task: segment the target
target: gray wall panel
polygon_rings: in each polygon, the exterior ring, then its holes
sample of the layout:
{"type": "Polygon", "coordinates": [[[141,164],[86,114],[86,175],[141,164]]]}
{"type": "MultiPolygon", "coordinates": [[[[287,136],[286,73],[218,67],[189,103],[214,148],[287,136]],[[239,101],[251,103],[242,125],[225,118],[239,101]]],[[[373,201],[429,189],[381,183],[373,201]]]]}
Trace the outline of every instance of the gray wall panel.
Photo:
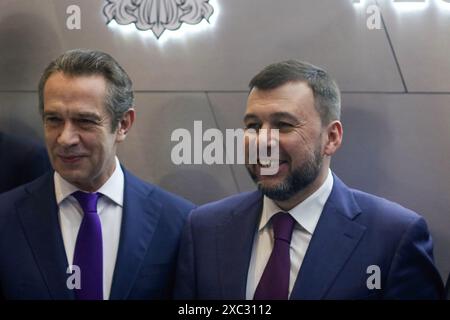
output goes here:
{"type": "Polygon", "coordinates": [[[28,93],[0,92],[0,131],[8,132],[16,134],[35,138],[41,140],[43,139],[43,130],[41,118],[37,106],[37,94],[32,92],[28,93]]]}
{"type": "Polygon", "coordinates": [[[145,39],[135,33],[125,34],[106,26],[102,10],[104,0],[9,0],[0,4],[0,39],[14,44],[14,50],[0,52],[0,61],[14,61],[28,66],[20,79],[13,79],[0,74],[0,90],[12,90],[19,89],[34,90],[39,72],[50,58],[67,49],[81,47],[97,48],[110,53],[120,61],[132,77],[138,90],[245,90],[248,80],[261,67],[276,60],[288,58],[301,58],[330,69],[344,90],[361,91],[399,91],[403,89],[387,42],[382,31],[370,31],[365,28],[366,15],[355,10],[350,1],[322,0],[287,0],[283,1],[261,0],[217,0],[218,6],[214,27],[200,33],[188,34],[185,41],[173,39],[161,45],[152,35],[145,39]],[[79,5],[82,13],[81,30],[67,30],[66,25],[66,7],[73,4],[79,5]],[[26,38],[26,44],[23,48],[17,40],[26,38]],[[14,56],[5,60],[4,55],[14,56]]]}
{"type": "Polygon", "coordinates": [[[49,61],[67,49],[62,46],[60,39],[62,26],[59,22],[51,1],[23,0],[2,0],[0,3],[0,42],[1,46],[0,55],[0,90],[37,90],[37,84],[40,74],[49,61]]]}
{"type": "Polygon", "coordinates": [[[333,160],[332,167],[338,175],[342,176],[348,185],[395,201],[422,214],[427,221],[435,241],[435,254],[437,263],[443,275],[450,271],[450,254],[448,247],[450,240],[449,228],[450,224],[450,192],[450,167],[448,159],[450,158],[450,95],[374,95],[348,94],[343,96],[344,106],[343,112],[344,134],[344,145],[333,160]]]}
{"type": "MultiPolygon", "coordinates": [[[[247,92],[241,93],[208,93],[212,108],[216,117],[219,129],[223,132],[227,129],[243,128],[243,121],[242,121],[246,106],[247,92]]],[[[236,177],[237,183],[241,192],[254,190],[255,186],[248,174],[245,166],[236,164],[232,166],[233,171],[236,177]]]]}
{"type": "Polygon", "coordinates": [[[119,156],[122,162],[136,174],[141,177],[189,199],[199,204],[219,199],[234,193],[238,191],[229,165],[174,165],[171,160],[171,150],[178,142],[171,142],[171,133],[178,128],[187,128],[193,137],[194,121],[201,120],[203,124],[203,131],[209,128],[215,128],[216,124],[213,117],[205,94],[201,93],[140,93],[136,95],[137,115],[136,122],[127,139],[120,147],[119,156]]]}
{"type": "Polygon", "coordinates": [[[430,92],[450,92],[450,66],[448,54],[450,47],[449,35],[450,19],[450,3],[446,3],[441,0],[428,0],[426,5],[419,4],[420,9],[412,9],[405,11],[396,6],[390,1],[378,1],[382,10],[386,22],[386,26],[390,36],[409,91],[430,92]]]}

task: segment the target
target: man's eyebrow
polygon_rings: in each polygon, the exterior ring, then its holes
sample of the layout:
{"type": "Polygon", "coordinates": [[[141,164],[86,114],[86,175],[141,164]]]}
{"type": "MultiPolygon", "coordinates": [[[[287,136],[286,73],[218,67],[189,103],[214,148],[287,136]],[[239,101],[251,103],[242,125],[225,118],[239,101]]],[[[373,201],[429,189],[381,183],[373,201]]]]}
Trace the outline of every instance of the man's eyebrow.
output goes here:
{"type": "Polygon", "coordinates": [[[295,122],[299,122],[299,120],[292,114],[288,112],[277,112],[272,114],[271,113],[270,118],[277,120],[284,119],[286,119],[295,122]]]}
{"type": "Polygon", "coordinates": [[[58,115],[58,113],[53,111],[44,111],[43,116],[54,116],[58,115]]]}
{"type": "Polygon", "coordinates": [[[244,117],[243,121],[245,122],[251,120],[257,120],[259,119],[256,115],[252,114],[246,114],[244,117]]]}
{"type": "MultiPolygon", "coordinates": [[[[286,119],[290,120],[294,122],[298,122],[298,121],[297,117],[292,114],[288,112],[279,111],[281,112],[276,112],[272,114],[270,114],[270,118],[273,119],[277,120],[282,119],[286,119]]],[[[246,114],[244,117],[244,123],[245,121],[254,120],[259,120],[259,116],[258,118],[255,114],[246,114]]]]}
{"type": "Polygon", "coordinates": [[[101,120],[101,117],[95,113],[87,112],[79,112],[75,114],[75,117],[80,118],[85,118],[92,119],[101,120]]]}

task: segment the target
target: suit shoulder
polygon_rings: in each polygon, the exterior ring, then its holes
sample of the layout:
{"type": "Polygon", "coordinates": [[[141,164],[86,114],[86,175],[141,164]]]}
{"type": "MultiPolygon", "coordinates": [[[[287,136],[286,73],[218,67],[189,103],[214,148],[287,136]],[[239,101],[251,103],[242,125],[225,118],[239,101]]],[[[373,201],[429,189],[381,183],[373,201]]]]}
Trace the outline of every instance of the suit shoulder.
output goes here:
{"type": "Polygon", "coordinates": [[[170,192],[158,186],[147,183],[152,187],[153,187],[153,192],[158,195],[158,197],[169,205],[182,209],[188,209],[189,211],[195,208],[196,206],[190,201],[180,196],[170,192]]]}
{"type": "Polygon", "coordinates": [[[202,205],[197,208],[192,212],[193,218],[207,219],[211,218],[215,219],[219,219],[228,217],[236,208],[241,208],[247,206],[251,206],[253,202],[254,204],[261,200],[261,194],[257,190],[252,192],[246,192],[233,195],[227,197],[219,200],[202,205]]]}
{"type": "Polygon", "coordinates": [[[15,188],[4,193],[0,194],[0,216],[2,216],[7,215],[7,214],[12,212],[12,208],[17,201],[21,201],[27,194],[25,190],[25,185],[21,185],[21,186],[15,188]]]}
{"type": "Polygon", "coordinates": [[[384,198],[355,189],[351,189],[356,201],[360,207],[363,215],[374,222],[378,221],[381,223],[388,224],[394,227],[402,226],[406,227],[419,220],[423,219],[422,216],[412,210],[405,207],[397,203],[384,198]]]}
{"type": "Polygon", "coordinates": [[[7,208],[12,208],[15,204],[15,203],[23,201],[26,198],[30,196],[28,191],[34,188],[38,188],[43,183],[45,179],[49,179],[48,178],[49,173],[48,173],[30,182],[26,183],[6,192],[0,194],[0,214],[6,213],[7,208]]]}
{"type": "Polygon", "coordinates": [[[30,190],[39,190],[39,195],[43,197],[51,196],[44,193],[42,186],[46,183],[46,179],[51,179],[51,175],[52,174],[48,173],[33,181],[19,186],[15,188],[4,193],[0,194],[0,233],[2,233],[2,228],[7,225],[8,221],[12,221],[16,216],[18,206],[28,201],[31,196],[30,190]]]}
{"type": "Polygon", "coordinates": [[[8,199],[22,196],[29,195],[29,191],[37,191],[42,192],[42,188],[48,187],[50,183],[53,186],[53,177],[54,171],[48,171],[43,174],[34,180],[23,184],[17,187],[6,192],[0,194],[0,199],[8,199]]]}
{"type": "Polygon", "coordinates": [[[188,200],[180,196],[170,192],[160,187],[148,182],[141,179],[135,176],[128,171],[124,170],[126,182],[127,186],[136,189],[136,191],[142,193],[155,196],[162,205],[167,208],[178,211],[188,212],[194,208],[196,208],[194,204],[188,200]]]}

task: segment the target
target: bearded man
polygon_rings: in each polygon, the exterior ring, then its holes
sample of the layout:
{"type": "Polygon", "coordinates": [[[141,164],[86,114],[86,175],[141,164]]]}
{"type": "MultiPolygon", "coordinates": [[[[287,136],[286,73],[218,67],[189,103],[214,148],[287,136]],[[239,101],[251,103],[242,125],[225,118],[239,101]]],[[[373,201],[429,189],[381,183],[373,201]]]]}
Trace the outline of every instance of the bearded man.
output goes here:
{"type": "Polygon", "coordinates": [[[267,148],[269,155],[272,147],[277,146],[277,157],[261,158],[254,164],[247,163],[247,168],[259,191],[239,194],[195,209],[188,219],[181,242],[176,280],[175,299],[264,299],[439,299],[443,297],[443,282],[433,262],[433,244],[424,219],[416,213],[390,201],[347,187],[330,169],[331,156],[341,147],[344,127],[340,121],[340,94],[337,84],[323,69],[300,61],[290,60],[269,65],[251,80],[244,122],[246,130],[256,132],[257,148],[267,148]],[[264,174],[263,170],[277,164],[278,171],[273,175],[264,174]],[[276,128],[277,134],[261,135],[276,128]]]}

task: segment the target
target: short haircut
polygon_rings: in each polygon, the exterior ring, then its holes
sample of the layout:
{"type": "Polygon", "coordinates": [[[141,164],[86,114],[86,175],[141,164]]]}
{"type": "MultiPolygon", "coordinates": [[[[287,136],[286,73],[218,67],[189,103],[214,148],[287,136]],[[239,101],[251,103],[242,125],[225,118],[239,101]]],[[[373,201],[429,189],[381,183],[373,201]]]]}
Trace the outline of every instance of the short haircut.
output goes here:
{"type": "Polygon", "coordinates": [[[124,114],[131,108],[134,107],[134,96],[131,79],[125,71],[117,62],[117,61],[108,54],[103,52],[85,49],[77,49],[67,51],[51,62],[44,71],[40,79],[38,88],[39,98],[39,109],[42,116],[44,109],[44,87],[49,77],[57,72],[61,72],[66,75],[71,76],[80,76],[99,75],[103,76],[107,84],[107,90],[105,104],[107,110],[111,116],[111,126],[113,133],[124,114]]]}
{"type": "Polygon", "coordinates": [[[262,90],[270,90],[275,89],[289,82],[306,82],[313,92],[315,107],[319,114],[321,119],[322,125],[327,125],[332,121],[340,119],[341,105],[340,92],[336,82],[332,79],[326,71],[320,68],[308,63],[296,60],[288,60],[269,65],[252,78],[249,84],[250,90],[254,88],[262,90]]]}

